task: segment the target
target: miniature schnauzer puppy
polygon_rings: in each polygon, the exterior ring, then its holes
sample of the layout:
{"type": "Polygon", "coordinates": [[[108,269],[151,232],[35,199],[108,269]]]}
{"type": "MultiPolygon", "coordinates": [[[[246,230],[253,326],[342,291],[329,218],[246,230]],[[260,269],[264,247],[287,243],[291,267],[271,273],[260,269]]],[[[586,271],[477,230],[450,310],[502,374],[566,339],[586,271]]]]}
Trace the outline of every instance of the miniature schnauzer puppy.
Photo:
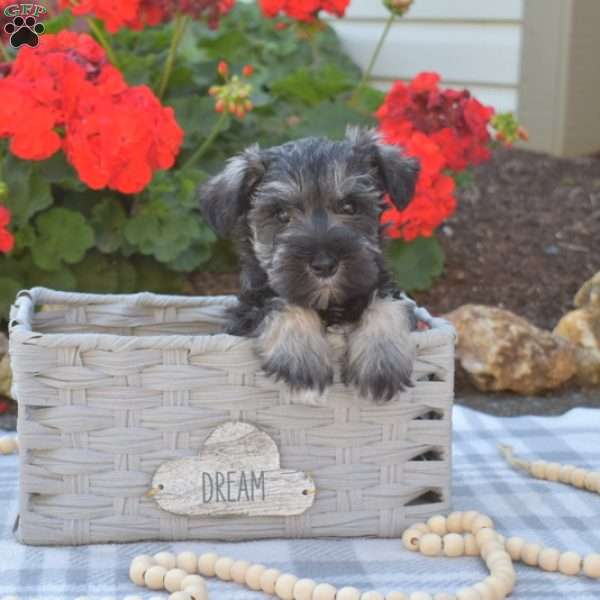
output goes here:
{"type": "Polygon", "coordinates": [[[307,138],[262,150],[256,144],[228,161],[226,168],[200,188],[203,216],[220,237],[237,239],[242,269],[239,302],[230,312],[229,334],[257,337],[257,350],[266,373],[286,382],[295,390],[312,389],[321,393],[333,381],[334,357],[326,336],[327,325],[348,324],[347,347],[341,371],[344,383],[356,385],[362,394],[378,401],[387,401],[411,384],[414,350],[409,334],[414,325],[406,304],[395,301],[398,294],[384,265],[383,250],[384,230],[379,223],[386,193],[400,210],[412,199],[419,168],[417,162],[402,155],[397,147],[383,145],[374,131],[349,128],[345,140],[337,142],[322,138],[307,138]]]}

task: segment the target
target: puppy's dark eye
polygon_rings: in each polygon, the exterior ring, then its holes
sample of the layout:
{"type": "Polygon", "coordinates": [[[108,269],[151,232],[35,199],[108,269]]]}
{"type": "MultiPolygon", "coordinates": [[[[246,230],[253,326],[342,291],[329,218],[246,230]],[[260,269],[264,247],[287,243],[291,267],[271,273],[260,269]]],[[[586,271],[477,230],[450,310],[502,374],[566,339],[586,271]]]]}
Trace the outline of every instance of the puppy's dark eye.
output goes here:
{"type": "Polygon", "coordinates": [[[288,211],[284,209],[278,211],[277,216],[278,220],[283,224],[286,224],[290,222],[290,216],[288,211]]]}
{"type": "Polygon", "coordinates": [[[346,201],[342,206],[340,212],[344,213],[342,214],[352,215],[356,213],[356,206],[354,202],[350,201],[346,201]]]}

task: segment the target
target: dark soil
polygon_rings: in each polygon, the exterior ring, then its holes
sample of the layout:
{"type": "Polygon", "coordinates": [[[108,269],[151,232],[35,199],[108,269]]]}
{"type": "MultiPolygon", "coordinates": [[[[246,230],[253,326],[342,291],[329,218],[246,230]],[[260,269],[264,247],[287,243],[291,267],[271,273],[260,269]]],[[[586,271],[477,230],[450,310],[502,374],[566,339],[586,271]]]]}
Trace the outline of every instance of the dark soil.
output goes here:
{"type": "MultiPolygon", "coordinates": [[[[446,271],[428,292],[416,294],[417,300],[435,314],[446,313],[466,303],[481,303],[510,309],[542,328],[552,329],[563,314],[572,307],[573,297],[583,282],[600,269],[600,157],[561,159],[517,149],[503,150],[497,150],[492,161],[474,170],[474,184],[460,192],[458,211],[441,229],[439,237],[446,254],[446,271]]],[[[237,275],[199,273],[193,277],[194,294],[235,293],[238,287],[237,275]]]]}
{"type": "Polygon", "coordinates": [[[559,159],[540,154],[514,149],[497,151],[492,161],[476,169],[474,184],[461,192],[458,210],[441,229],[440,239],[446,252],[446,268],[444,274],[427,293],[418,294],[418,301],[436,313],[445,313],[465,303],[479,303],[507,308],[545,329],[552,329],[563,314],[571,308],[573,297],[583,282],[600,269],[600,157],[586,157],[574,159],[559,159]]]}

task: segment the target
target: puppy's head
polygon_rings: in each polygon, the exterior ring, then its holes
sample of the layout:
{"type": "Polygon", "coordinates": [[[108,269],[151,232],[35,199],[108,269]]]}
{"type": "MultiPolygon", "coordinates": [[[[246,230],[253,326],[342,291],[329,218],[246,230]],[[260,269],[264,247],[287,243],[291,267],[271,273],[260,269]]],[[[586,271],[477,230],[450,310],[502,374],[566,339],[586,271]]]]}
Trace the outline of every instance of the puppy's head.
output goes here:
{"type": "Polygon", "coordinates": [[[250,238],[252,250],[276,293],[291,303],[324,310],[331,304],[340,305],[371,292],[376,286],[382,266],[380,215],[385,206],[384,197],[387,193],[398,208],[404,208],[412,197],[418,172],[418,163],[402,155],[397,147],[382,145],[374,131],[350,129],[345,140],[336,142],[321,138],[307,138],[265,150],[253,146],[229,161],[224,171],[209,180],[200,190],[203,215],[221,237],[250,238]]]}

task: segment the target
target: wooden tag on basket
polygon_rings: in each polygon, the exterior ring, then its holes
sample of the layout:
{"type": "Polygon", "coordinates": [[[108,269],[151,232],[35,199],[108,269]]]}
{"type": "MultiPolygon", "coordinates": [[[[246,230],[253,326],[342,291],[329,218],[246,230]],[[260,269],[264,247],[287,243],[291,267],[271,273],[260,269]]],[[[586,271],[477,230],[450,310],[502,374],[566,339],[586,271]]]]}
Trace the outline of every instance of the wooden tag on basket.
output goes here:
{"type": "Polygon", "coordinates": [[[250,424],[239,422],[228,422],[214,430],[207,440],[199,456],[173,460],[162,464],[157,470],[152,480],[152,486],[147,495],[153,497],[162,509],[174,514],[200,516],[282,516],[302,514],[313,505],[315,494],[315,485],[311,478],[303,472],[281,469],[279,450],[271,437],[250,424]]]}

